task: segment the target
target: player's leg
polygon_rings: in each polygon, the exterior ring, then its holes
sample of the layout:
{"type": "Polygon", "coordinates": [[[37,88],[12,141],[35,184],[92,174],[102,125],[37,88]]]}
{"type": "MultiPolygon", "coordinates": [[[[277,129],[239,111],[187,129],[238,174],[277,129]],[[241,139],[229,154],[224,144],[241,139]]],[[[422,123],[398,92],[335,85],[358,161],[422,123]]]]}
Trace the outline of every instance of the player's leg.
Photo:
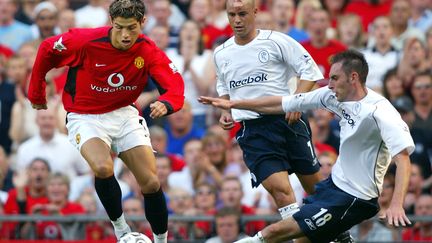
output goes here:
{"type": "Polygon", "coordinates": [[[267,177],[262,183],[263,187],[268,191],[275,201],[276,205],[277,205],[282,218],[285,219],[287,218],[299,210],[299,206],[296,202],[295,194],[289,181],[288,172],[286,171],[280,171],[275,173],[274,173],[267,177]]]}
{"type": "Polygon", "coordinates": [[[105,119],[106,116],[110,116],[110,113],[102,115],[85,115],[73,113],[67,114],[67,122],[68,136],[71,143],[77,148],[88,163],[94,173],[95,179],[94,178],[95,189],[114,227],[117,239],[124,234],[131,231],[124,218],[121,201],[122,196],[120,187],[118,182],[114,176],[113,161],[111,155],[110,146],[112,141],[108,132],[115,129],[115,124],[111,124],[112,118],[105,119]]]}
{"type": "Polygon", "coordinates": [[[300,183],[301,183],[304,190],[309,194],[313,194],[315,191],[315,184],[316,184],[322,180],[322,177],[319,171],[309,175],[304,175],[297,173],[296,174],[296,175],[299,179],[300,183]]]}
{"type": "Polygon", "coordinates": [[[168,213],[165,197],[159,183],[156,173],[156,163],[152,148],[149,146],[138,146],[122,152],[118,155],[125,163],[134,175],[141,188],[144,197],[145,213],[146,217],[150,224],[154,235],[154,243],[167,242],[167,235],[168,213]]]}
{"type": "Polygon", "coordinates": [[[95,189],[114,227],[116,236],[118,239],[124,234],[130,232],[130,228],[127,224],[124,218],[121,201],[122,194],[119,184],[114,175],[112,158],[110,154],[110,148],[104,141],[99,138],[91,138],[84,143],[81,147],[81,153],[90,166],[95,175],[95,189]]]}
{"type": "Polygon", "coordinates": [[[272,224],[268,226],[261,231],[255,236],[246,238],[235,242],[236,243],[259,243],[266,242],[266,243],[283,242],[289,240],[296,239],[295,242],[306,243],[310,242],[304,235],[300,227],[296,221],[292,217],[288,217],[288,218],[272,224]]]}

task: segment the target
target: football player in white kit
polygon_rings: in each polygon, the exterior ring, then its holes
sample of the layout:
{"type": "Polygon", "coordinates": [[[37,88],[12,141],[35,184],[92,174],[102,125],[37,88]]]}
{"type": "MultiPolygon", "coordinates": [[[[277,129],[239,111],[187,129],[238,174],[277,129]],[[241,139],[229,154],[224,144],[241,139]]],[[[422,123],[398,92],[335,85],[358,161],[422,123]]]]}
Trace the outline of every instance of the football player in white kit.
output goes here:
{"type": "Polygon", "coordinates": [[[317,184],[315,194],[306,198],[305,203],[297,213],[287,219],[278,222],[267,227],[253,237],[238,241],[240,243],[271,242],[279,242],[306,236],[296,242],[310,241],[314,242],[329,242],[342,232],[363,221],[377,214],[379,207],[377,201],[382,189],[384,176],[391,161],[394,161],[397,167],[394,192],[389,209],[380,217],[387,220],[390,225],[399,226],[405,226],[411,223],[407,217],[402,206],[406,192],[410,175],[410,162],[409,155],[414,149],[414,144],[408,127],[396,110],[387,99],[365,86],[366,79],[368,72],[368,65],[362,54],[351,50],[337,54],[333,57],[330,73],[329,85],[313,91],[294,95],[265,97],[260,99],[229,101],[217,98],[201,97],[199,101],[225,109],[235,108],[253,110],[260,113],[280,114],[291,111],[301,111],[320,108],[324,108],[340,117],[340,154],[329,178],[317,184]]]}
{"type": "MultiPolygon", "coordinates": [[[[310,91],[317,80],[324,79],[318,67],[306,50],[297,42],[285,34],[269,30],[255,30],[255,18],[257,11],[254,0],[227,0],[227,7],[228,18],[235,35],[216,49],[214,55],[217,74],[217,91],[220,97],[229,100],[249,99],[273,95],[284,95],[310,91]],[[296,77],[301,78],[297,87],[296,77]]],[[[233,109],[222,112],[219,122],[224,129],[232,129],[234,121],[241,122],[242,127],[237,134],[237,140],[243,151],[245,162],[251,172],[252,186],[257,187],[261,182],[275,200],[282,218],[286,218],[299,209],[288,177],[288,173],[296,173],[300,180],[306,192],[313,193],[315,184],[320,181],[319,166],[311,142],[311,136],[308,121],[304,118],[300,118],[301,113],[289,113],[291,124],[286,121],[284,114],[270,115],[262,115],[253,111],[233,109]]]]}

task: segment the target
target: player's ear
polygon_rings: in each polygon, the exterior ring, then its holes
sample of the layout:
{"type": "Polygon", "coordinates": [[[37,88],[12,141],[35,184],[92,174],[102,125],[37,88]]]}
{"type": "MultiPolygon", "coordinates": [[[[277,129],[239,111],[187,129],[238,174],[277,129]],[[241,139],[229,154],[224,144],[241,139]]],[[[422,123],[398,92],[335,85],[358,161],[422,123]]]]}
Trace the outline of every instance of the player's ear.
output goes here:
{"type": "Polygon", "coordinates": [[[141,25],[145,25],[144,24],[146,20],[146,17],[144,16],[140,22],[141,25]]]}

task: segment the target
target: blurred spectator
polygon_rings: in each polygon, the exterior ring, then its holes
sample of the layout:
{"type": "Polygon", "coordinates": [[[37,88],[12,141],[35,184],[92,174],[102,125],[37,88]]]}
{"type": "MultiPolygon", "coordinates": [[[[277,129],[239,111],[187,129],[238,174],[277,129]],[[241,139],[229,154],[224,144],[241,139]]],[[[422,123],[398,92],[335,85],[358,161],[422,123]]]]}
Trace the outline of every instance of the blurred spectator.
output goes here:
{"type": "Polygon", "coordinates": [[[412,164],[411,165],[411,174],[409,180],[408,190],[404,201],[404,208],[408,215],[409,214],[413,214],[416,201],[418,200],[422,193],[424,179],[422,175],[421,167],[420,166],[414,163],[412,164]]]}
{"type": "Polygon", "coordinates": [[[168,182],[171,187],[180,187],[187,191],[191,194],[194,194],[196,186],[205,181],[205,175],[204,171],[200,166],[200,162],[202,151],[202,144],[201,140],[197,139],[192,139],[187,141],[184,145],[184,154],[183,158],[187,165],[180,171],[172,172],[168,177],[168,182]]]}
{"type": "Polygon", "coordinates": [[[416,37],[409,37],[404,43],[402,58],[399,63],[398,68],[398,76],[402,78],[404,84],[404,88],[409,90],[412,85],[413,80],[416,74],[430,70],[429,62],[427,58],[427,48],[425,43],[423,40],[416,37]]]}
{"type": "MultiPolygon", "coordinates": [[[[126,217],[127,218],[130,216],[145,216],[145,213],[144,206],[141,199],[135,197],[131,197],[123,201],[123,210],[126,217]]],[[[134,221],[128,220],[127,222],[128,224],[131,228],[132,232],[139,232],[144,234],[150,238],[152,239],[153,236],[150,225],[147,221],[142,220],[144,221],[137,220],[139,221],[134,221]]]]}
{"type": "MultiPolygon", "coordinates": [[[[211,5],[210,0],[191,0],[189,10],[188,8],[189,19],[197,23],[201,29],[205,28],[208,24],[208,19],[207,21],[210,11],[210,9],[211,5]]],[[[202,33],[204,45],[209,49],[211,48],[210,44],[208,43],[210,38],[203,33],[202,33]],[[209,45],[209,47],[206,46],[209,45]]]]}
{"type": "MultiPolygon", "coordinates": [[[[226,38],[232,36],[232,30],[229,24],[226,12],[225,11],[225,4],[226,0],[208,0],[210,5],[209,12],[207,16],[207,24],[205,27],[201,27],[204,41],[204,45],[206,49],[213,49],[219,38],[226,38]]],[[[203,1],[201,0],[193,0],[191,7],[192,7],[195,1],[203,1]]]]}
{"type": "Polygon", "coordinates": [[[192,139],[201,139],[205,132],[202,128],[194,127],[193,124],[193,115],[191,106],[186,100],[182,109],[177,112],[172,114],[168,116],[167,121],[167,125],[165,129],[168,135],[168,139],[167,152],[172,154],[183,155],[183,148],[186,142],[192,139]]]}
{"type": "Polygon", "coordinates": [[[328,77],[330,69],[330,64],[331,56],[339,52],[343,51],[347,49],[345,45],[338,41],[334,39],[328,39],[326,34],[327,30],[330,26],[330,18],[328,12],[322,9],[312,11],[308,19],[307,25],[307,29],[310,36],[310,40],[301,43],[312,57],[315,61],[326,79],[328,77]]]}
{"type": "MultiPolygon", "coordinates": [[[[59,172],[56,172],[49,177],[47,187],[47,192],[48,202],[46,203],[35,204],[31,209],[32,214],[51,215],[63,215],[65,216],[70,215],[83,214],[85,213],[84,209],[80,204],[68,201],[68,196],[70,188],[70,183],[69,179],[66,175],[59,172]]],[[[35,228],[36,239],[42,239],[59,240],[63,239],[67,240],[74,239],[78,239],[82,238],[82,234],[79,234],[79,231],[72,234],[68,231],[75,228],[72,223],[57,223],[53,221],[41,221],[33,223],[27,223],[23,228],[23,234],[25,238],[32,238],[31,234],[33,229],[30,227],[34,226],[35,228]]]]}
{"type": "Polygon", "coordinates": [[[14,53],[13,50],[8,47],[4,45],[0,44],[0,58],[4,58],[7,59],[11,57],[14,53]]]}
{"type": "MultiPolygon", "coordinates": [[[[9,130],[9,135],[13,141],[13,145],[14,151],[24,142],[30,138],[39,135],[39,126],[36,121],[37,111],[31,107],[31,103],[26,97],[27,91],[27,87],[23,92],[22,87],[16,87],[15,90],[16,96],[16,100],[12,108],[11,126],[9,130]]],[[[58,98],[54,94],[54,90],[53,83],[49,82],[47,85],[47,95],[49,98],[49,104],[55,112],[56,125],[56,129],[64,133],[65,125],[64,126],[65,116],[65,112],[62,107],[58,107],[58,98]]]]}
{"type": "Polygon", "coordinates": [[[412,10],[412,14],[410,19],[408,23],[410,27],[411,26],[415,27],[424,32],[426,32],[428,28],[432,27],[432,15],[431,4],[429,1],[419,0],[410,0],[410,6],[412,10]]]}
{"type": "MultiPolygon", "coordinates": [[[[387,225],[387,220],[379,221],[375,219],[368,219],[353,227],[350,231],[351,234],[355,240],[363,242],[395,242],[398,238],[397,233],[395,229],[387,225]]],[[[378,200],[380,208],[379,215],[384,214],[385,211],[390,207],[390,203],[392,198],[395,184],[394,179],[394,175],[388,172],[384,178],[382,191],[378,200]]]]}
{"type": "Polygon", "coordinates": [[[364,34],[360,17],[354,14],[344,14],[339,17],[338,23],[336,29],[336,39],[337,39],[349,48],[359,50],[363,48],[365,44],[366,39],[364,34]]]}
{"type": "Polygon", "coordinates": [[[329,151],[322,151],[317,157],[319,162],[321,166],[320,168],[320,172],[322,176],[322,178],[327,178],[330,176],[332,169],[333,165],[336,163],[337,155],[336,153],[329,151]]]}
{"type": "Polygon", "coordinates": [[[7,80],[11,83],[15,84],[15,88],[19,88],[21,93],[26,89],[27,81],[29,77],[29,71],[27,68],[27,63],[25,59],[25,58],[15,55],[8,59],[7,63],[6,64],[6,74],[7,80]]]}
{"type": "Polygon", "coordinates": [[[148,0],[144,1],[145,5],[148,10],[147,18],[144,28],[144,32],[147,33],[156,25],[163,25],[169,27],[170,32],[175,31],[172,33],[178,32],[181,26],[186,19],[185,15],[182,12],[177,5],[173,4],[172,1],[167,1],[169,5],[165,4],[165,0],[148,0]]]}
{"type": "Polygon", "coordinates": [[[389,18],[385,16],[379,16],[373,21],[372,26],[372,35],[375,39],[375,43],[374,46],[369,47],[362,51],[369,66],[369,73],[366,82],[366,86],[382,94],[383,78],[384,74],[389,70],[397,66],[398,62],[398,58],[399,52],[392,46],[391,41],[392,36],[393,32],[392,26],[389,18]]]}
{"type": "Polygon", "coordinates": [[[155,43],[159,49],[163,50],[167,55],[171,53],[177,49],[175,48],[169,48],[169,31],[168,27],[160,25],[155,25],[150,31],[148,35],[150,39],[152,39],[155,43]]]}
{"type": "Polygon", "coordinates": [[[308,34],[304,31],[293,26],[291,22],[293,18],[295,9],[295,5],[294,0],[272,0],[271,13],[274,19],[276,26],[275,30],[286,34],[291,37],[298,42],[302,42],[308,40],[309,38],[308,34]]]}
{"type": "Polygon", "coordinates": [[[206,180],[220,188],[223,180],[223,177],[228,176],[239,176],[241,173],[241,169],[239,163],[229,163],[226,156],[227,146],[226,140],[221,136],[217,134],[211,133],[207,133],[202,139],[202,147],[204,155],[201,159],[200,164],[201,168],[206,172],[206,180]]]}
{"type": "Polygon", "coordinates": [[[32,25],[34,22],[35,17],[34,14],[34,9],[37,4],[41,2],[41,0],[24,0],[18,1],[14,0],[17,2],[17,6],[19,6],[18,10],[15,15],[15,19],[23,23],[28,25],[32,25]]]}
{"type": "MultiPolygon", "coordinates": [[[[219,196],[221,200],[221,207],[231,207],[235,209],[240,211],[242,215],[256,215],[256,209],[252,207],[249,207],[241,203],[241,200],[243,196],[242,186],[239,179],[236,177],[225,177],[222,183],[219,196]]],[[[245,224],[245,233],[249,235],[253,235],[265,227],[265,221],[251,221],[245,224]]]]}
{"type": "Polygon", "coordinates": [[[411,88],[411,92],[414,102],[415,119],[412,127],[428,130],[432,132],[432,74],[429,66],[429,70],[422,73],[417,74],[414,78],[413,83],[411,88]]]}
{"type": "Polygon", "coordinates": [[[330,17],[331,26],[330,30],[329,37],[333,38],[335,37],[334,32],[338,24],[338,20],[340,16],[344,13],[346,7],[349,2],[349,0],[321,0],[322,5],[325,10],[329,13],[330,17]]]}
{"type": "Polygon", "coordinates": [[[255,21],[255,25],[257,29],[259,29],[274,30],[275,28],[275,20],[274,22],[273,17],[270,12],[264,11],[259,11],[256,16],[255,21]]]}
{"type": "MultiPolygon", "coordinates": [[[[104,221],[92,221],[85,224],[85,240],[100,240],[108,238],[111,236],[111,238],[115,239],[114,232],[108,232],[112,227],[106,227],[108,222],[104,221]]],[[[86,215],[97,215],[98,213],[97,196],[90,191],[86,191],[80,195],[80,197],[75,201],[78,203],[84,208],[86,215]]]]}
{"type": "Polygon", "coordinates": [[[75,11],[76,22],[76,26],[82,28],[91,28],[105,26],[108,22],[108,13],[106,9],[104,7],[104,2],[106,2],[106,0],[89,0],[87,5],[84,6],[80,8],[75,11]]]}
{"type": "Polygon", "coordinates": [[[58,11],[54,4],[48,1],[43,1],[37,5],[34,9],[35,23],[31,27],[32,31],[33,39],[38,43],[47,38],[61,33],[59,28],[57,27],[58,17],[58,11]]]}
{"type": "Polygon", "coordinates": [[[390,101],[392,102],[396,100],[397,98],[405,95],[405,91],[403,86],[403,82],[401,78],[397,75],[397,68],[394,68],[389,70],[384,74],[383,79],[383,86],[382,95],[390,101]]]}
{"type": "MultiPolygon", "coordinates": [[[[36,122],[39,128],[39,133],[20,145],[17,152],[16,170],[18,171],[24,169],[34,158],[38,157],[45,158],[48,162],[53,172],[64,172],[72,179],[78,175],[81,175],[89,172],[90,168],[78,152],[69,141],[66,135],[58,133],[56,128],[57,126],[56,111],[54,107],[50,107],[46,110],[38,110],[36,116],[36,122]]],[[[78,141],[81,138],[77,137],[78,141]]]]}
{"type": "MultiPolygon", "coordinates": [[[[170,213],[174,215],[186,215],[186,212],[192,209],[194,206],[192,195],[187,191],[179,187],[172,187],[168,192],[168,208],[170,209],[170,213]]],[[[168,235],[168,240],[176,240],[178,241],[188,239],[189,237],[187,230],[188,230],[188,226],[187,222],[182,222],[170,220],[168,226],[168,232],[173,236],[168,235]]]]}
{"type": "Polygon", "coordinates": [[[6,202],[8,195],[8,191],[13,188],[12,179],[12,171],[10,168],[9,164],[9,160],[5,152],[4,148],[0,145],[0,203],[3,204],[6,202]]]}
{"type": "Polygon", "coordinates": [[[356,1],[349,1],[348,5],[346,6],[345,13],[353,13],[361,17],[362,21],[362,24],[364,31],[368,31],[370,23],[372,23],[374,19],[378,16],[387,16],[390,11],[391,4],[393,0],[358,0],[356,1]]]}
{"type": "Polygon", "coordinates": [[[29,72],[32,70],[35,60],[37,53],[37,46],[32,42],[27,42],[23,44],[22,44],[18,50],[17,52],[18,56],[25,58],[27,62],[27,68],[29,72]]]}
{"type": "Polygon", "coordinates": [[[151,143],[154,151],[155,151],[159,154],[161,154],[165,155],[170,159],[171,163],[171,167],[172,171],[181,171],[185,165],[186,165],[184,160],[179,156],[174,154],[169,153],[168,154],[166,150],[167,146],[167,135],[166,131],[162,128],[156,125],[152,125],[154,126],[149,127],[149,131],[151,139],[151,143]]]}
{"type": "MultiPolygon", "coordinates": [[[[14,176],[13,182],[15,188],[10,190],[8,193],[8,197],[4,207],[5,214],[30,214],[33,206],[37,204],[44,204],[48,203],[47,192],[46,187],[48,178],[50,174],[50,167],[47,161],[36,157],[28,166],[26,170],[22,170],[14,176]]],[[[22,224],[18,224],[17,222],[8,222],[3,224],[1,235],[1,238],[5,239],[17,239],[21,238],[21,230],[22,224]]]]}
{"type": "Polygon", "coordinates": [[[152,5],[152,9],[145,25],[145,32],[148,33],[155,26],[162,26],[166,27],[169,31],[169,48],[173,48],[177,47],[179,40],[178,41],[179,35],[180,24],[185,20],[183,18],[180,22],[174,22],[170,21],[173,13],[172,10],[173,5],[171,4],[169,0],[156,0],[158,1],[153,1],[152,5]]]}
{"type": "Polygon", "coordinates": [[[12,49],[14,52],[18,50],[21,45],[26,42],[32,40],[32,36],[31,31],[29,26],[14,19],[14,15],[17,11],[18,7],[15,0],[2,0],[0,3],[0,43],[12,49]]]}
{"type": "Polygon", "coordinates": [[[298,29],[302,30],[306,30],[307,26],[307,22],[312,12],[316,10],[322,9],[322,5],[320,1],[318,0],[300,0],[297,6],[296,14],[295,19],[295,25],[298,29]]]}
{"type": "MultiPolygon", "coordinates": [[[[413,228],[408,229],[404,230],[402,236],[402,240],[412,242],[432,242],[432,223],[429,219],[429,221],[423,221],[415,223],[413,228]]],[[[422,194],[417,200],[415,204],[415,215],[419,216],[432,217],[432,195],[428,194],[422,194]]]]}
{"type": "MultiPolygon", "coordinates": [[[[216,213],[217,193],[216,188],[212,185],[205,182],[198,185],[194,197],[195,208],[188,211],[188,215],[195,215],[193,216],[202,215],[213,215],[216,213]]],[[[211,222],[205,221],[196,221],[194,224],[195,237],[200,238],[208,238],[213,232],[213,226],[211,222]]]]}
{"type": "Polygon", "coordinates": [[[178,52],[171,55],[170,58],[182,75],[185,83],[185,99],[191,106],[193,117],[193,125],[195,128],[206,129],[206,106],[198,102],[197,100],[199,96],[208,95],[211,82],[212,81],[208,78],[213,76],[209,72],[209,65],[214,65],[213,62],[212,51],[203,49],[203,43],[199,27],[196,22],[190,21],[185,21],[180,30],[180,39],[178,45],[178,52]]]}
{"type": "Polygon", "coordinates": [[[315,146],[318,150],[318,153],[327,150],[338,153],[339,149],[340,140],[339,135],[339,131],[332,127],[331,124],[335,118],[334,114],[324,109],[317,109],[312,111],[313,121],[311,125],[312,131],[312,139],[315,146]],[[327,145],[332,147],[330,149],[326,149],[327,145]],[[320,147],[321,143],[324,146],[320,147]]]}
{"type": "Polygon", "coordinates": [[[207,243],[230,243],[241,239],[247,237],[241,230],[241,215],[237,209],[229,207],[223,207],[217,211],[215,217],[216,233],[217,235],[204,242],[207,243]]]}
{"type": "Polygon", "coordinates": [[[393,101],[393,105],[401,115],[402,118],[408,126],[410,130],[411,135],[416,146],[414,151],[410,156],[411,162],[419,165],[423,173],[422,176],[426,179],[432,180],[432,162],[430,156],[432,153],[432,140],[430,139],[432,136],[432,132],[421,128],[413,127],[413,125],[415,118],[414,107],[412,102],[410,98],[406,96],[401,96],[393,101]]]}
{"type": "Polygon", "coordinates": [[[407,38],[414,36],[420,38],[424,38],[424,32],[414,27],[408,25],[408,21],[411,15],[411,8],[409,0],[394,0],[392,4],[391,9],[389,16],[393,29],[393,34],[392,43],[394,47],[398,50],[403,50],[403,44],[407,38]]]}
{"type": "Polygon", "coordinates": [[[14,103],[16,99],[15,94],[15,85],[11,81],[5,80],[2,70],[0,68],[0,144],[5,150],[8,155],[11,151],[12,140],[9,136],[8,132],[11,125],[12,108],[14,103]]]}
{"type": "Polygon", "coordinates": [[[168,191],[169,188],[168,179],[169,174],[172,172],[171,161],[169,157],[163,154],[157,154],[155,155],[156,159],[156,173],[163,191],[168,191]]]}
{"type": "Polygon", "coordinates": [[[69,9],[66,9],[59,11],[58,22],[58,26],[60,30],[61,34],[62,33],[68,32],[71,28],[75,28],[76,27],[75,22],[76,22],[75,13],[73,10],[69,9]]]}
{"type": "Polygon", "coordinates": [[[429,65],[432,66],[432,26],[431,29],[430,27],[426,33],[426,40],[428,53],[427,55],[429,59],[429,65]]]}
{"type": "Polygon", "coordinates": [[[49,0],[50,2],[54,4],[58,11],[61,12],[68,9],[70,4],[69,5],[70,0],[49,0]]]}

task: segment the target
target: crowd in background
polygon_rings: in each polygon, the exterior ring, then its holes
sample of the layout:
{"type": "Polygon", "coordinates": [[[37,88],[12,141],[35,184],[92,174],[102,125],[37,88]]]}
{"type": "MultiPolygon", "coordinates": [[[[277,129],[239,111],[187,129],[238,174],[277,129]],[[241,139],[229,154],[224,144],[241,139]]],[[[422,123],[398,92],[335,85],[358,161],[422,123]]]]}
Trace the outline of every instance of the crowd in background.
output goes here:
{"type": "MultiPolygon", "coordinates": [[[[218,127],[219,111],[198,103],[197,98],[202,95],[217,96],[215,89],[216,77],[212,53],[216,47],[232,36],[225,10],[225,0],[144,0],[147,8],[147,19],[143,30],[172,61],[184,78],[186,102],[182,110],[163,119],[154,120],[148,117],[148,104],[158,98],[158,90],[151,80],[135,104],[149,124],[152,145],[157,157],[157,173],[167,200],[170,213],[178,215],[215,215],[215,222],[195,222],[193,229],[196,236],[209,242],[223,242],[236,238],[240,232],[251,235],[263,228],[267,222],[257,220],[239,226],[240,215],[273,215],[279,213],[271,197],[261,186],[252,190],[250,175],[243,161],[242,152],[234,137],[238,125],[230,132],[218,127]]],[[[68,68],[53,69],[47,76],[48,110],[35,111],[26,97],[29,79],[39,44],[46,38],[66,32],[71,28],[101,27],[109,24],[108,8],[111,0],[0,0],[0,214],[40,214],[45,215],[66,214],[102,214],[104,210],[93,189],[94,176],[86,163],[65,135],[65,112],[60,100],[67,78],[68,68]]],[[[379,92],[391,101],[411,130],[417,148],[411,156],[412,168],[405,208],[409,215],[432,216],[432,0],[257,0],[258,11],[256,21],[257,29],[271,29],[285,33],[302,44],[311,55],[327,79],[332,55],[349,48],[361,51],[369,64],[368,87],[379,92]]],[[[326,178],[337,158],[339,146],[339,127],[337,117],[324,109],[308,113],[312,130],[314,147],[321,165],[321,171],[326,178]]],[[[0,239],[62,239],[60,226],[53,222],[20,223],[0,222],[0,239]]],[[[126,215],[144,215],[141,192],[133,176],[119,158],[115,158],[115,172],[122,189],[124,211],[126,215]]],[[[399,237],[396,230],[381,222],[374,220],[364,222],[354,228],[351,233],[360,241],[392,241],[399,237]]],[[[415,223],[402,231],[402,240],[432,240],[432,221],[415,223]]],[[[94,222],[86,225],[83,237],[87,239],[115,239],[111,227],[104,222],[94,222]]],[[[381,210],[385,210],[389,205],[394,185],[394,167],[387,172],[380,201],[381,210]]],[[[169,239],[188,239],[190,230],[185,223],[169,221],[169,239]]],[[[151,235],[151,230],[146,222],[130,222],[132,229],[151,235]]],[[[293,175],[291,179],[299,204],[306,193],[293,175]]],[[[319,82],[320,87],[326,85],[325,79],[319,82]]]]}

